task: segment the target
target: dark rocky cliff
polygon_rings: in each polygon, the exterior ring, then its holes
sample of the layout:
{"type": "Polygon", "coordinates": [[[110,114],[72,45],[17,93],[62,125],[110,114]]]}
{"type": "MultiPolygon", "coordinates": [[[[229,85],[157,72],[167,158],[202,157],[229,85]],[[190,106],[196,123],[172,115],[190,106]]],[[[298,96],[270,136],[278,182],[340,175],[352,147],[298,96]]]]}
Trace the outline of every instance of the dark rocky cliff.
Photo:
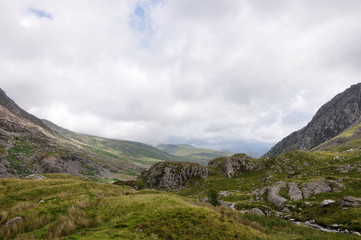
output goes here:
{"type": "Polygon", "coordinates": [[[331,100],[322,106],[317,112],[310,122],[303,128],[294,132],[282,140],[269,150],[263,157],[267,157],[288,152],[292,150],[302,150],[307,151],[312,149],[332,138],[336,136],[353,124],[358,121],[361,115],[361,83],[358,83],[345,90],[345,91],[337,95],[331,100]]]}

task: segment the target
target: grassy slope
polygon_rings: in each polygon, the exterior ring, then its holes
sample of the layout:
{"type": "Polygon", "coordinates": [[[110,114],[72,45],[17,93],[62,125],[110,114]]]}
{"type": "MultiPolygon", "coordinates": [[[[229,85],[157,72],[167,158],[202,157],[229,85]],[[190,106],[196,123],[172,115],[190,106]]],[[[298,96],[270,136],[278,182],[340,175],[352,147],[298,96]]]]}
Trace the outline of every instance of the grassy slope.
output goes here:
{"type": "MultiPolygon", "coordinates": [[[[270,159],[261,159],[255,160],[264,165],[263,170],[244,172],[238,177],[231,179],[224,178],[216,169],[212,170],[210,176],[203,182],[195,184],[189,184],[189,187],[177,192],[183,196],[201,199],[206,196],[209,189],[214,189],[217,191],[229,191],[231,195],[219,198],[229,202],[237,202],[236,209],[243,210],[251,209],[255,207],[259,208],[264,211],[269,211],[274,213],[279,210],[265,199],[262,201],[255,201],[255,192],[266,186],[270,186],[274,182],[278,181],[291,182],[295,182],[299,185],[306,182],[321,180],[337,180],[342,179],[342,184],[346,186],[346,189],[339,192],[333,192],[316,195],[301,201],[289,201],[287,204],[292,211],[291,218],[297,219],[303,221],[313,219],[322,225],[342,224],[344,228],[356,231],[361,231],[361,208],[357,208],[341,209],[338,203],[345,196],[361,197],[361,192],[360,188],[361,182],[361,168],[356,167],[361,166],[361,152],[347,152],[343,153],[321,152],[317,152],[307,153],[299,151],[295,151],[270,159]],[[326,199],[332,199],[337,202],[326,208],[320,207],[320,203],[326,199]],[[340,166],[348,166],[357,166],[352,170],[346,173],[342,173],[336,169],[340,166]],[[305,204],[306,200],[310,205],[305,204]],[[288,172],[292,172],[291,176],[288,172]]],[[[279,193],[288,199],[288,186],[279,193]]]]}
{"type": "Polygon", "coordinates": [[[66,129],[62,128],[47,120],[42,121],[59,134],[60,137],[64,138],[82,146],[101,155],[104,155],[118,160],[122,162],[133,164],[144,169],[149,167],[153,164],[160,161],[185,161],[184,158],[171,155],[149,145],[137,142],[131,141],[110,139],[82,134],[73,132],[66,129]]]}
{"type": "Polygon", "coordinates": [[[184,158],[191,162],[195,162],[198,163],[202,165],[207,165],[209,161],[215,158],[220,157],[225,157],[230,156],[233,154],[228,152],[208,149],[197,148],[192,146],[186,145],[161,144],[160,144],[157,148],[170,154],[184,158]]]}
{"type": "Polygon", "coordinates": [[[23,222],[15,224],[10,227],[2,226],[0,232],[0,239],[14,238],[19,239],[53,239],[57,238],[66,239],[342,239],[357,239],[353,236],[325,233],[302,227],[297,226],[280,219],[243,214],[231,210],[198,203],[190,199],[169,193],[150,190],[134,191],[127,188],[113,185],[95,183],[88,180],[67,175],[52,174],[46,175],[48,179],[38,180],[0,179],[0,223],[4,222],[15,217],[20,216],[24,218],[23,222]]]}

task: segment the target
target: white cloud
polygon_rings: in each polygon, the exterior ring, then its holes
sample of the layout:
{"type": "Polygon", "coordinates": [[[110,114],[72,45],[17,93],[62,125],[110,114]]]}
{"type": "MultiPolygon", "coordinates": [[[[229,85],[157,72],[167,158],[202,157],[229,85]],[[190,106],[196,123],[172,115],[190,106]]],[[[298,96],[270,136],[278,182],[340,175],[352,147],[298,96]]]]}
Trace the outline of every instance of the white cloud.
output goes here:
{"type": "Polygon", "coordinates": [[[306,124],[318,108],[336,94],[360,79],[361,48],[360,1],[352,0],[346,2],[318,0],[314,1],[259,0],[199,1],[146,0],[138,1],[64,1],[25,0],[0,3],[0,59],[1,87],[21,106],[40,117],[48,119],[71,130],[108,137],[141,141],[153,144],[166,141],[188,143],[237,151],[255,150],[260,151],[306,124]],[[35,13],[28,10],[35,9],[35,13]]]}

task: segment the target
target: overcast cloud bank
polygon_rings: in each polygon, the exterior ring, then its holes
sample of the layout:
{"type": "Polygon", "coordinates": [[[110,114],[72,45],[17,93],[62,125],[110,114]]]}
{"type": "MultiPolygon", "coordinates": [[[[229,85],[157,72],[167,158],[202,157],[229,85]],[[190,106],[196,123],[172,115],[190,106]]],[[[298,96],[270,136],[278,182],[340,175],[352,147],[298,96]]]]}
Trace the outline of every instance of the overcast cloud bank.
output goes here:
{"type": "Polygon", "coordinates": [[[355,0],[340,1],[334,0],[297,1],[277,0],[228,1],[206,0],[90,1],[70,1],[20,0],[0,2],[0,60],[1,86],[20,106],[41,118],[45,118],[74,131],[112,138],[135,140],[155,145],[161,142],[194,144],[198,146],[229,150],[237,152],[250,151],[262,153],[282,138],[305,125],[320,106],[351,85],[361,80],[361,1],[355,0]]]}

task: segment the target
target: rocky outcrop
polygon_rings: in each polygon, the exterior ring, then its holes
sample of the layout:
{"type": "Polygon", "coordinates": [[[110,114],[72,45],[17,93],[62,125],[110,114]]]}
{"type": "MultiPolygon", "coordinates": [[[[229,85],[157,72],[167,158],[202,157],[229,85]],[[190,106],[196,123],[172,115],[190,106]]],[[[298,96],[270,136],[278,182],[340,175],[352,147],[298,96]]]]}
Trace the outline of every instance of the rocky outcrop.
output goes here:
{"type": "Polygon", "coordinates": [[[207,168],[195,163],[175,162],[161,162],[155,164],[148,170],[142,172],[138,179],[140,179],[147,183],[151,188],[162,189],[177,189],[186,184],[189,180],[194,179],[204,179],[208,177],[208,170],[207,168]]]}
{"type": "Polygon", "coordinates": [[[277,185],[270,187],[268,187],[267,194],[267,201],[273,204],[279,209],[283,209],[285,206],[285,204],[288,200],[280,196],[279,193],[280,189],[284,186],[284,183],[282,182],[278,182],[277,185]]]}
{"type": "Polygon", "coordinates": [[[262,216],[265,215],[259,208],[253,208],[249,210],[244,211],[246,212],[245,213],[251,214],[262,215],[262,216]]]}
{"type": "Polygon", "coordinates": [[[358,121],[361,115],[361,83],[359,83],[350,87],[343,92],[337,95],[331,100],[322,106],[317,112],[310,122],[302,129],[293,133],[282,140],[278,143],[268,152],[263,156],[267,157],[288,152],[292,150],[302,150],[306,151],[315,147],[336,136],[358,121]]]}
{"type": "Polygon", "coordinates": [[[239,176],[243,171],[250,171],[259,169],[259,166],[252,159],[252,158],[245,154],[236,154],[232,156],[227,158],[223,157],[217,158],[209,162],[209,167],[220,168],[223,173],[225,177],[230,178],[239,176]]]}
{"type": "Polygon", "coordinates": [[[320,207],[326,207],[334,203],[335,203],[335,201],[331,199],[325,199],[327,200],[323,200],[320,204],[320,207]]]}
{"type": "Polygon", "coordinates": [[[361,198],[357,198],[350,196],[345,196],[345,198],[344,196],[340,202],[340,206],[345,207],[360,207],[361,205],[361,198]]]}
{"type": "Polygon", "coordinates": [[[256,193],[256,199],[259,200],[263,200],[263,198],[262,196],[267,193],[267,201],[271,203],[281,210],[285,208],[285,204],[288,200],[283,197],[279,195],[279,190],[280,192],[281,188],[285,187],[285,183],[282,181],[278,181],[280,182],[277,182],[272,186],[262,188],[259,192],[256,193]]]}
{"type": "Polygon", "coordinates": [[[288,195],[289,195],[291,200],[296,201],[301,200],[303,199],[302,194],[302,192],[294,182],[289,182],[291,183],[288,183],[289,190],[288,195]]]}
{"type": "Polygon", "coordinates": [[[302,191],[305,198],[307,198],[311,196],[311,195],[315,195],[323,193],[327,193],[332,191],[331,184],[330,182],[326,181],[325,181],[320,180],[312,182],[304,183],[300,186],[302,186],[302,191]]]}

